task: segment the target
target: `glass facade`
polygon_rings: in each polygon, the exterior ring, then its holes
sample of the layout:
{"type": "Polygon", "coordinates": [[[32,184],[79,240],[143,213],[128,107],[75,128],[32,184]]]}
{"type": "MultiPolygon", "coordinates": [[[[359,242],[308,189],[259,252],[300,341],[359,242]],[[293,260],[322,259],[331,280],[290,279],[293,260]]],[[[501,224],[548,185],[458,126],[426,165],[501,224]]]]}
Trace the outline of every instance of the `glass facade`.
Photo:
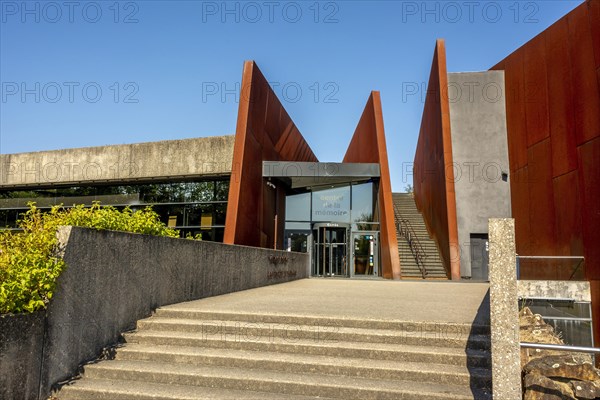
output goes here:
{"type": "Polygon", "coordinates": [[[335,222],[351,224],[353,230],[378,230],[378,216],[376,204],[377,182],[368,181],[368,182],[339,185],[322,188],[315,188],[305,193],[289,195],[286,198],[286,230],[310,230],[313,222],[335,222]]]}
{"type": "Polygon", "coordinates": [[[356,276],[371,277],[379,277],[379,252],[378,248],[379,220],[377,201],[378,181],[370,181],[306,188],[304,193],[288,195],[286,199],[286,215],[284,242],[284,250],[309,253],[311,257],[311,275],[322,276],[352,277],[356,276]]]}
{"type": "Polygon", "coordinates": [[[120,209],[128,206],[135,210],[151,205],[166,225],[181,231],[182,236],[202,234],[203,240],[216,241],[223,240],[229,185],[229,180],[219,180],[184,182],[170,182],[130,185],[106,186],[83,186],[21,191],[0,191],[0,227],[15,229],[21,213],[28,209],[27,203],[35,202],[40,209],[48,209],[55,205],[61,204],[67,207],[80,204],[89,205],[97,201],[102,205],[110,205],[120,209]]]}

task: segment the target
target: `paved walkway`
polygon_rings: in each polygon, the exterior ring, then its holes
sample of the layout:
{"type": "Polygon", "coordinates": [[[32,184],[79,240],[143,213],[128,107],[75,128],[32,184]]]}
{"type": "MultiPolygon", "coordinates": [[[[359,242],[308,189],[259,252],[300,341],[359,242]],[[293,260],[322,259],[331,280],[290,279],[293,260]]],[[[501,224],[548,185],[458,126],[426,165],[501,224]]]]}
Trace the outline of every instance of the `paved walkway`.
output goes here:
{"type": "Polygon", "coordinates": [[[355,280],[328,278],[311,278],[219,296],[163,307],[167,309],[171,308],[221,312],[284,314],[289,315],[371,319],[384,320],[468,323],[476,322],[484,324],[489,324],[489,301],[486,295],[489,287],[487,283],[436,282],[373,280],[355,280]]]}

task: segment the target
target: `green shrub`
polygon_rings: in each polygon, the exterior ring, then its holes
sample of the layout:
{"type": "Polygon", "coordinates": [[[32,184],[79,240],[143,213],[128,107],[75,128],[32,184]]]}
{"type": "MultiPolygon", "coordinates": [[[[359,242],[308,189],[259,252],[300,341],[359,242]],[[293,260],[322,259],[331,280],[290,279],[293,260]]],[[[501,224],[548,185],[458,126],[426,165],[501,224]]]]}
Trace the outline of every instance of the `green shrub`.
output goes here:
{"type": "Polygon", "coordinates": [[[159,216],[150,207],[135,212],[128,208],[121,211],[109,206],[100,206],[97,202],[91,207],[78,206],[66,209],[61,206],[54,207],[48,212],[43,213],[31,202],[30,208],[18,223],[23,232],[0,231],[0,314],[11,313],[33,312],[46,307],[53,294],[57,278],[65,267],[65,263],[58,254],[56,233],[58,227],[68,225],[171,237],[179,237],[179,231],[167,227],[159,220],[159,216]]]}

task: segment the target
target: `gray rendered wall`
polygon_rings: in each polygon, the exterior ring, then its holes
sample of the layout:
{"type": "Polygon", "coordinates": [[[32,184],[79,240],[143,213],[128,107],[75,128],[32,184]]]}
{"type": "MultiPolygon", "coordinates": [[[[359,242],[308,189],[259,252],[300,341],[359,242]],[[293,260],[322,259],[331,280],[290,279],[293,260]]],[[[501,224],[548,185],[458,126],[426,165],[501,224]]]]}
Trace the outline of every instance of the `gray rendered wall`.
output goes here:
{"type": "Polygon", "coordinates": [[[458,236],[461,252],[461,277],[471,277],[470,233],[488,234],[488,218],[511,218],[510,185],[506,119],[504,71],[489,71],[484,72],[448,73],[449,88],[448,93],[450,112],[453,158],[454,165],[458,236]],[[508,181],[502,181],[501,172],[509,174],[508,181]]]}
{"type": "Polygon", "coordinates": [[[0,189],[18,186],[47,186],[55,184],[72,184],[90,182],[115,182],[199,176],[231,174],[232,165],[234,136],[217,136],[211,137],[132,144],[82,148],[0,155],[0,189]]]}
{"type": "MultiPolygon", "coordinates": [[[[0,356],[2,376],[0,398],[22,398],[13,396],[3,397],[3,393],[15,393],[16,385],[23,385],[26,379],[30,394],[40,388],[40,400],[47,398],[53,385],[76,374],[81,364],[98,356],[104,348],[117,343],[121,333],[135,328],[137,320],[150,316],[152,311],[161,306],[229,293],[262,286],[306,278],[310,260],[307,254],[216,243],[80,228],[63,227],[58,234],[67,267],[58,279],[56,292],[45,314],[45,334],[40,381],[40,365],[29,359],[41,355],[42,350],[44,319],[32,321],[27,315],[23,321],[13,320],[6,324],[0,318],[0,336],[3,342],[12,343],[10,364],[6,365],[7,355],[0,356]],[[34,324],[35,328],[22,345],[23,324],[34,324]]],[[[23,398],[32,399],[36,397],[28,396],[23,398]]]]}

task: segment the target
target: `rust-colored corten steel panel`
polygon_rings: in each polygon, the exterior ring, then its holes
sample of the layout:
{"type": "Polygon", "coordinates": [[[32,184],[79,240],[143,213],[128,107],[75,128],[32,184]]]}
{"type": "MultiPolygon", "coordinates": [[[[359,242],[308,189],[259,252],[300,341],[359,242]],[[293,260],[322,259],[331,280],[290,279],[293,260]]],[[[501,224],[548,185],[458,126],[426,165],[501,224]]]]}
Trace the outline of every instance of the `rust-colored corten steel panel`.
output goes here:
{"type": "Polygon", "coordinates": [[[511,183],[511,198],[512,214],[515,221],[515,232],[517,253],[523,255],[532,253],[529,251],[531,232],[529,214],[529,196],[518,195],[524,193],[528,193],[529,178],[528,167],[526,166],[518,170],[512,172],[511,183]]]}
{"type": "Polygon", "coordinates": [[[583,227],[584,251],[586,263],[586,271],[589,279],[600,280],[600,180],[600,138],[596,138],[579,147],[578,149],[579,157],[579,179],[583,213],[582,214],[583,227]]]}
{"type": "Polygon", "coordinates": [[[550,118],[550,129],[552,149],[552,161],[553,177],[557,177],[572,171],[577,168],[577,160],[576,139],[573,133],[575,131],[574,98],[573,87],[571,75],[570,63],[564,61],[569,59],[569,46],[567,41],[560,39],[568,36],[568,18],[564,17],[548,29],[546,33],[547,38],[546,45],[549,91],[552,95],[548,97],[548,102],[550,118]]]}
{"type": "Polygon", "coordinates": [[[582,224],[581,205],[578,188],[579,184],[578,170],[575,170],[553,179],[554,190],[554,199],[556,219],[556,254],[560,256],[568,256],[572,254],[583,254],[582,224]],[[564,193],[571,193],[566,197],[564,193]]]}
{"type": "Polygon", "coordinates": [[[458,237],[454,183],[453,164],[449,109],[449,100],[447,94],[448,85],[446,63],[445,45],[443,40],[438,40],[435,48],[417,146],[414,163],[415,176],[414,183],[414,193],[416,202],[425,219],[428,229],[436,239],[444,264],[452,279],[460,279],[460,248],[458,242],[458,237]]]}
{"type": "Polygon", "coordinates": [[[594,43],[594,51],[596,64],[596,68],[600,71],[600,0],[593,1],[589,1],[588,3],[590,23],[591,27],[593,43],[594,43]]]}
{"type": "Polygon", "coordinates": [[[547,89],[548,85],[546,67],[546,56],[545,35],[540,35],[530,41],[523,47],[524,57],[524,72],[526,104],[526,108],[525,112],[526,116],[527,144],[531,146],[543,140],[549,136],[548,96],[547,89]]]}
{"type": "Polygon", "coordinates": [[[600,111],[600,0],[588,0],[491,69],[505,69],[509,155],[512,173],[511,186],[512,208],[516,226],[517,249],[520,255],[560,255],[585,256],[586,277],[594,282],[594,318],[595,340],[600,341],[600,282],[600,228],[600,111]],[[547,105],[549,123],[546,132],[550,137],[534,145],[535,141],[545,136],[536,123],[546,126],[543,120],[533,119],[547,105]],[[542,94],[524,99],[511,95],[533,85],[542,84],[546,75],[546,90],[525,90],[531,94],[542,94]],[[544,52],[540,52],[540,43],[545,43],[544,52]],[[522,122],[525,113],[528,123],[524,126],[522,122]]]}
{"type": "Polygon", "coordinates": [[[529,161],[528,166],[529,182],[530,226],[535,229],[530,238],[530,251],[538,255],[555,255],[556,251],[556,243],[554,201],[552,174],[551,146],[550,139],[546,139],[528,148],[528,157],[529,161]]]}
{"type": "Polygon", "coordinates": [[[600,135],[600,96],[592,38],[592,29],[590,25],[589,6],[585,3],[568,14],[570,51],[573,82],[573,89],[576,94],[574,98],[575,110],[575,130],[578,145],[600,135]]]}
{"type": "Polygon", "coordinates": [[[588,0],[528,43],[511,54],[492,69],[505,69],[509,155],[512,173],[511,186],[512,208],[516,223],[518,252],[523,255],[586,255],[586,273],[588,278],[600,279],[600,257],[597,252],[599,203],[600,189],[596,144],[600,133],[600,76],[598,72],[600,32],[600,1],[588,0]],[[546,89],[527,89],[525,99],[515,94],[545,81],[546,89]],[[548,125],[541,117],[538,122],[535,118],[545,106],[548,111],[548,125]],[[539,122],[543,126],[547,126],[545,134],[535,125],[539,122]],[[523,125],[523,114],[527,116],[527,124],[523,125]],[[527,164],[527,171],[521,169],[527,164]],[[544,137],[541,142],[533,143],[544,137]],[[544,43],[543,52],[540,43],[544,43]]]}
{"type": "MultiPolygon", "coordinates": [[[[505,69],[505,82],[512,82],[511,86],[506,85],[507,98],[506,103],[507,114],[514,116],[514,117],[507,119],[507,131],[512,132],[516,131],[521,132],[526,132],[526,117],[525,112],[526,96],[526,92],[523,73],[524,67],[524,58],[522,53],[518,53],[506,60],[503,66],[505,69]]],[[[509,159],[512,170],[517,170],[527,165],[527,134],[520,135],[508,135],[509,159]]]]}
{"type": "Polygon", "coordinates": [[[380,222],[382,273],[385,278],[401,279],[400,266],[393,205],[391,183],[383,121],[383,116],[379,91],[371,93],[342,162],[363,163],[380,163],[380,179],[378,199],[380,222]]]}
{"type": "Polygon", "coordinates": [[[262,161],[317,161],[316,157],[271,89],[268,83],[254,62],[248,60],[244,65],[234,148],[233,161],[224,238],[224,243],[246,245],[260,247],[274,247],[277,240],[277,247],[281,248],[283,232],[284,206],[284,194],[282,188],[272,189],[263,183],[262,172],[262,161]],[[275,230],[275,211],[277,203],[279,221],[275,230]]]}

